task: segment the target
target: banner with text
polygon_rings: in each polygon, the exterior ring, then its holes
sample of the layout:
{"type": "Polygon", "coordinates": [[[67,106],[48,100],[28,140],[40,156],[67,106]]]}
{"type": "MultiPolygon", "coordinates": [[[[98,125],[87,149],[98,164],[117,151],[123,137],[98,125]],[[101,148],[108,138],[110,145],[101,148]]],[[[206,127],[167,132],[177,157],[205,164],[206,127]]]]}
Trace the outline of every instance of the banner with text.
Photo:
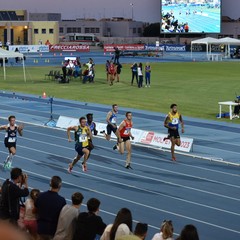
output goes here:
{"type": "MultiPolygon", "coordinates": [[[[162,148],[170,149],[171,147],[171,141],[169,140],[163,140],[166,135],[167,134],[155,133],[157,132],[148,131],[132,128],[131,132],[135,139],[131,142],[134,142],[140,144],[162,148]]],[[[78,126],[79,124],[79,119],[62,116],[60,116],[57,122],[56,127],[66,129],[70,126],[78,126]]],[[[176,146],[175,147],[176,150],[186,152],[190,152],[192,148],[193,143],[193,139],[191,138],[181,137],[181,143],[180,147],[176,146]]],[[[99,133],[104,130],[106,131],[106,124],[102,123],[95,122],[96,124],[96,128],[98,132],[99,133]]],[[[112,134],[111,138],[116,138],[115,134],[112,134]]]]}
{"type": "Polygon", "coordinates": [[[90,50],[90,49],[89,45],[78,45],[74,44],[70,45],[59,44],[49,45],[49,50],[52,52],[58,51],[77,52],[89,52],[90,50]]]}
{"type": "Polygon", "coordinates": [[[105,44],[104,47],[104,52],[113,52],[116,50],[113,48],[117,47],[120,51],[139,51],[144,50],[144,45],[142,44],[105,44]]]}
{"type": "Polygon", "coordinates": [[[49,46],[47,45],[10,45],[9,47],[9,51],[17,52],[17,51],[21,53],[28,53],[45,52],[49,52],[49,46]]]}

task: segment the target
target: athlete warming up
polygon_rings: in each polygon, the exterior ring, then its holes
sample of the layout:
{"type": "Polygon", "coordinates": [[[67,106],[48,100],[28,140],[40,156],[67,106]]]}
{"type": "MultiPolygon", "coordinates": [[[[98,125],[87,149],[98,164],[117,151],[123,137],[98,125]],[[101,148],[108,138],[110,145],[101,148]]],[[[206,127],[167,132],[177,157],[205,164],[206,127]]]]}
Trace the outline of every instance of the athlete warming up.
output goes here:
{"type": "Polygon", "coordinates": [[[18,133],[21,137],[22,136],[23,130],[24,125],[19,125],[19,126],[15,123],[16,119],[16,117],[12,115],[13,116],[9,116],[8,121],[10,122],[6,125],[0,126],[0,130],[5,130],[6,132],[4,142],[5,146],[8,150],[9,154],[4,162],[4,169],[11,169],[12,165],[12,161],[15,154],[16,154],[16,149],[17,135],[18,133]]]}
{"type": "Polygon", "coordinates": [[[164,125],[167,129],[168,127],[168,137],[166,138],[164,138],[164,140],[169,139],[171,140],[171,148],[172,160],[176,162],[176,158],[174,153],[175,149],[175,145],[180,146],[181,142],[180,139],[180,135],[178,130],[179,128],[179,123],[181,123],[182,134],[183,132],[184,134],[184,125],[182,117],[180,113],[178,112],[176,104],[173,104],[170,106],[171,110],[166,117],[164,123],[164,125]]]}
{"type": "Polygon", "coordinates": [[[124,154],[125,149],[126,147],[127,155],[125,168],[130,169],[132,169],[131,165],[131,144],[130,137],[133,141],[134,138],[131,133],[131,129],[133,125],[132,118],[132,113],[130,112],[126,112],[126,117],[121,123],[119,126],[119,131],[122,142],[119,143],[113,147],[114,150],[118,148],[120,154],[124,154]]]}
{"type": "Polygon", "coordinates": [[[84,158],[82,164],[82,169],[85,173],[87,170],[87,165],[86,163],[89,157],[90,152],[89,149],[89,139],[92,139],[92,135],[89,127],[87,126],[86,125],[86,119],[85,117],[81,117],[79,120],[80,125],[76,126],[72,126],[67,128],[67,134],[69,143],[70,142],[72,142],[71,135],[71,131],[74,131],[75,143],[75,149],[77,153],[76,157],[73,159],[72,163],[70,163],[68,168],[68,172],[71,173],[72,170],[74,165],[80,160],[83,155],[84,158]]]}

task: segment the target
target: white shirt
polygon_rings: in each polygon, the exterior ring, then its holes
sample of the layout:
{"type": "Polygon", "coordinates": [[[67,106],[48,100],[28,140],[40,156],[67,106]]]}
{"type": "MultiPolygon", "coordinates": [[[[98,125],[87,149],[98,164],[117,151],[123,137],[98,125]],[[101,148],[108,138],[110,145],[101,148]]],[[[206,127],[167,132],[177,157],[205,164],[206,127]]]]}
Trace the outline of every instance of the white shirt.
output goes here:
{"type": "Polygon", "coordinates": [[[169,238],[165,239],[162,237],[162,232],[158,233],[157,233],[153,236],[152,240],[175,240],[173,238],[169,238]]]}
{"type": "MultiPolygon", "coordinates": [[[[126,235],[130,235],[131,233],[131,232],[127,225],[123,223],[119,225],[115,235],[115,240],[120,237],[126,235]]],[[[105,230],[100,239],[101,240],[109,240],[110,238],[110,232],[113,225],[114,224],[109,224],[105,229],[105,230]]]]}

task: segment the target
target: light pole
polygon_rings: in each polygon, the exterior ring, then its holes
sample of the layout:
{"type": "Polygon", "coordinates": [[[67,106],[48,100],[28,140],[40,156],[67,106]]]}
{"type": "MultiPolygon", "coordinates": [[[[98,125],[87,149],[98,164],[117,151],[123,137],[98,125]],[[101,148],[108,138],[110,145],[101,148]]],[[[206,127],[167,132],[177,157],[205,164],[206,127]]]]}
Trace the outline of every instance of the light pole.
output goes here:
{"type": "Polygon", "coordinates": [[[133,8],[134,4],[132,3],[130,3],[131,8],[132,7],[131,11],[132,9],[132,22],[133,20],[133,8]]]}

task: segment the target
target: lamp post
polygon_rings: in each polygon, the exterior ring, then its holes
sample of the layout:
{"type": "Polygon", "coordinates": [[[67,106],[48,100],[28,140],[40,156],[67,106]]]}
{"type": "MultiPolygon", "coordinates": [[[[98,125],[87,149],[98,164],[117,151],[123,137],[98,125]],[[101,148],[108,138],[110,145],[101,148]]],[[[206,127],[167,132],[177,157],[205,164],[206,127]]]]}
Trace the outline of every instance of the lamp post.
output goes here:
{"type": "Polygon", "coordinates": [[[132,12],[132,22],[133,20],[133,8],[134,4],[132,3],[130,3],[131,8],[132,12]]]}

